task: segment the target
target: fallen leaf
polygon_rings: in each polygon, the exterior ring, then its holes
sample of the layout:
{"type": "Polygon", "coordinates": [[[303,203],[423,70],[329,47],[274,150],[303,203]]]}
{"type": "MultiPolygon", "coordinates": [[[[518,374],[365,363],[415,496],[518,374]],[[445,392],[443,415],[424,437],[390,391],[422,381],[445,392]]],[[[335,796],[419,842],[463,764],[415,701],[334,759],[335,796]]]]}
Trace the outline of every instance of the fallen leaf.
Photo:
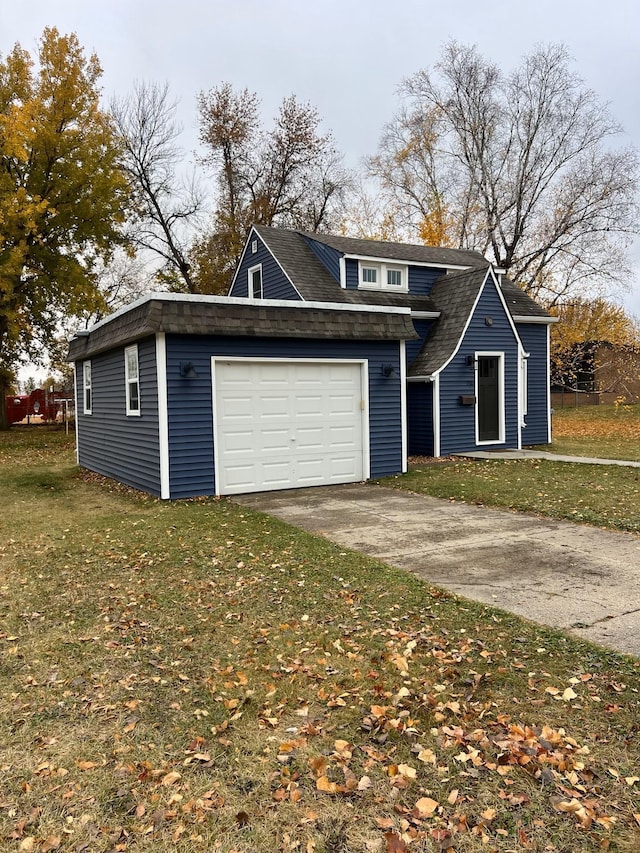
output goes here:
{"type": "Polygon", "coordinates": [[[163,786],[169,786],[173,784],[182,778],[180,773],[176,771],[172,771],[163,776],[161,781],[163,786]]]}
{"type": "Polygon", "coordinates": [[[394,833],[389,832],[384,835],[386,842],[386,853],[404,853],[408,849],[406,844],[401,837],[394,833]]]}
{"type": "Polygon", "coordinates": [[[399,764],[398,767],[398,772],[403,776],[408,779],[416,779],[417,774],[416,769],[409,765],[405,764],[399,764]]]}
{"type": "Polygon", "coordinates": [[[570,687],[565,689],[562,695],[562,699],[565,701],[570,701],[577,698],[577,695],[573,689],[570,687]]]}
{"type": "Polygon", "coordinates": [[[415,804],[412,813],[415,816],[421,819],[432,816],[435,811],[439,806],[439,802],[429,797],[419,798],[415,804]]]}
{"type": "Polygon", "coordinates": [[[76,761],[76,765],[78,769],[82,771],[86,771],[94,768],[99,766],[99,762],[87,761],[76,761]]]}

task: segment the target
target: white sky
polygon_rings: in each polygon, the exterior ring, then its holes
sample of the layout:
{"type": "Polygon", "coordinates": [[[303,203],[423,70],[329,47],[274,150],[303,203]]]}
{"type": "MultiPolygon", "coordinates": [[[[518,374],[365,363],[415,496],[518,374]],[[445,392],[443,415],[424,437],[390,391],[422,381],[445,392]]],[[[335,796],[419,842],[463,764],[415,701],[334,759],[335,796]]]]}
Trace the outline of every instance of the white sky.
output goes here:
{"type": "MultiPolygon", "coordinates": [[[[436,62],[444,42],[452,38],[466,44],[477,44],[483,54],[506,70],[518,65],[521,57],[539,43],[564,42],[574,59],[577,73],[609,106],[626,131],[628,141],[640,147],[640,6],[636,0],[540,0],[522,4],[515,0],[399,0],[230,0],[168,2],[159,0],[0,0],[0,53],[5,54],[16,41],[32,52],[45,25],[55,26],[63,33],[74,31],[87,52],[96,51],[104,70],[104,96],[128,94],[135,79],[169,82],[173,95],[180,99],[180,119],[184,127],[183,147],[192,152],[197,146],[196,94],[227,81],[237,88],[247,87],[261,97],[266,121],[271,119],[284,96],[292,94],[316,107],[350,166],[358,167],[362,158],[374,153],[383,125],[392,117],[397,105],[397,87],[402,78],[436,62]]],[[[638,247],[636,282],[624,305],[640,317],[640,251],[638,247]]]]}

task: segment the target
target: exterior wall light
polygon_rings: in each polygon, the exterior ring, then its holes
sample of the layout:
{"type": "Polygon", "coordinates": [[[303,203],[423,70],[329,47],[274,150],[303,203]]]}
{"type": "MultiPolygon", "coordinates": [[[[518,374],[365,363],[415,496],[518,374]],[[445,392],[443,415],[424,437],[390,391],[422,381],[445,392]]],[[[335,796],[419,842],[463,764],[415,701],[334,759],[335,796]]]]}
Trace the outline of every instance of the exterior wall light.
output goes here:
{"type": "Polygon", "coordinates": [[[196,378],[198,375],[194,365],[190,360],[185,362],[180,362],[179,367],[180,376],[183,378],[196,378]]]}

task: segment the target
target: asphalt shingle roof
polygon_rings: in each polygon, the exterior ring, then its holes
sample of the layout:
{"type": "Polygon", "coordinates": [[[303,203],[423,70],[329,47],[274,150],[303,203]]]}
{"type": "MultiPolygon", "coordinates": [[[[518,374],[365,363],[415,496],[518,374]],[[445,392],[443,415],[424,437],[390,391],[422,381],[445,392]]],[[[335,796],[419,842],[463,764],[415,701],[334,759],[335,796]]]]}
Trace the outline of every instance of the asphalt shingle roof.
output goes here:
{"type": "Polygon", "coordinates": [[[413,244],[353,238],[319,233],[305,232],[298,232],[310,238],[331,247],[344,254],[391,259],[408,262],[441,265],[449,267],[466,267],[486,263],[486,259],[478,252],[469,250],[462,250],[413,244]]]}
{"type": "Polygon", "coordinates": [[[432,291],[432,297],[441,315],[432,327],[421,349],[408,370],[408,376],[430,376],[447,362],[455,352],[479,292],[489,272],[489,264],[485,262],[485,266],[472,269],[442,277],[435,282],[432,291]]]}
{"type": "Polygon", "coordinates": [[[194,297],[178,299],[153,293],[145,299],[103,321],[85,333],[81,333],[70,341],[68,361],[76,361],[160,332],[180,334],[277,338],[303,338],[345,340],[404,340],[418,337],[408,314],[361,310],[318,308],[295,302],[288,306],[269,304],[268,300],[252,302],[220,298],[194,297]]]}

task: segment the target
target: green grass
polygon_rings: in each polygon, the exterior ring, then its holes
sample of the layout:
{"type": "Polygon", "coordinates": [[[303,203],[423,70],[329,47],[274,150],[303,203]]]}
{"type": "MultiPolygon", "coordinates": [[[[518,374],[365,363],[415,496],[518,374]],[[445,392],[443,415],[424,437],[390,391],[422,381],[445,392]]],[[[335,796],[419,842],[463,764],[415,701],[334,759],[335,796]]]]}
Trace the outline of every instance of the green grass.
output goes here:
{"type": "Polygon", "coordinates": [[[382,480],[383,484],[441,498],[536,513],[553,518],[567,519],[620,530],[640,532],[640,469],[630,467],[577,464],[533,459],[514,460],[461,461],[413,465],[407,474],[382,480]]]}
{"type": "Polygon", "coordinates": [[[135,851],[316,851],[320,853],[417,850],[494,851],[636,851],[640,846],[638,707],[639,663],[431,587],[416,578],[222,499],[163,503],[95,476],[77,476],[71,442],[59,433],[16,433],[0,436],[0,848],[4,850],[135,851]]]}
{"type": "Polygon", "coordinates": [[[586,406],[575,408],[556,409],[553,418],[553,442],[543,448],[561,454],[625,460],[640,461],[640,404],[616,407],[612,405],[586,406]]]}

